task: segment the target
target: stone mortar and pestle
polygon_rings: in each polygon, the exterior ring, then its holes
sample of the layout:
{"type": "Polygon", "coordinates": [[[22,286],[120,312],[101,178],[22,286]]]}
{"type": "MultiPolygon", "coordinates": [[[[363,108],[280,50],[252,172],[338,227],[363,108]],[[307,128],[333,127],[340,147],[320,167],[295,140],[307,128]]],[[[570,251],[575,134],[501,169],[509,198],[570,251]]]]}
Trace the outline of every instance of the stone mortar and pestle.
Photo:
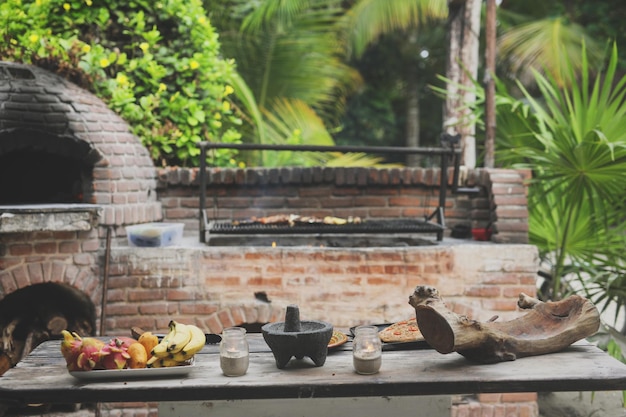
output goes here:
{"type": "Polygon", "coordinates": [[[310,358],[316,366],[323,366],[326,360],[328,349],[328,344],[332,336],[333,328],[331,324],[321,321],[301,321],[298,306],[290,305],[286,307],[285,321],[265,324],[261,329],[264,339],[272,351],[278,368],[282,369],[286,367],[291,358],[302,359],[306,356],[310,358]]]}

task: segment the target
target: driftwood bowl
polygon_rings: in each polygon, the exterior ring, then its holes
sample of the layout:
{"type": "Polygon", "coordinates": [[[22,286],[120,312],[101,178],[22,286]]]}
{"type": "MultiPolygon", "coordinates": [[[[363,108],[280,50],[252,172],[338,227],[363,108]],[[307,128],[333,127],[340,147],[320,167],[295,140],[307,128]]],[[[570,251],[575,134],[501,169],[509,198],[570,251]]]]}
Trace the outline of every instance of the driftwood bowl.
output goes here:
{"type": "Polygon", "coordinates": [[[435,288],[428,286],[418,286],[409,298],[409,302],[415,309],[418,326],[427,343],[437,351],[444,354],[457,352],[472,361],[483,363],[493,363],[515,360],[522,357],[558,352],[573,343],[596,333],[600,325],[600,317],[599,312],[592,302],[576,294],[556,302],[543,302],[521,292],[517,305],[528,312],[512,321],[495,322],[496,317],[487,322],[479,322],[449,310],[435,288]]]}
{"type": "Polygon", "coordinates": [[[261,328],[264,339],[272,351],[278,368],[282,369],[286,367],[291,358],[302,359],[307,356],[313,361],[316,366],[323,366],[326,360],[328,349],[328,344],[332,336],[333,330],[333,326],[328,323],[320,321],[300,321],[298,308],[295,306],[288,306],[285,321],[266,324],[261,328]]]}

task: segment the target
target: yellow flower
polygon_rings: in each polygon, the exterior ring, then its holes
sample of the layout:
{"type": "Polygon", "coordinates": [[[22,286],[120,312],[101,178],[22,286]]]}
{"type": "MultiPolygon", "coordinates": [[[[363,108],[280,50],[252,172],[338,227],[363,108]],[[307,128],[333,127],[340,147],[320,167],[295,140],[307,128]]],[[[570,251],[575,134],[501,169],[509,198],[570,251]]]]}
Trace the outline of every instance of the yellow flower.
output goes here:
{"type": "Polygon", "coordinates": [[[164,83],[160,83],[158,89],[159,94],[160,92],[164,92],[165,91],[167,87],[164,83]]]}
{"type": "Polygon", "coordinates": [[[85,4],[88,6],[92,6],[93,3],[92,0],[85,0],[85,4]]]}
{"type": "Polygon", "coordinates": [[[125,86],[129,84],[129,82],[128,77],[121,73],[117,75],[116,80],[121,86],[125,86]]]}
{"type": "Polygon", "coordinates": [[[230,111],[231,107],[230,102],[226,101],[223,101],[222,104],[222,109],[225,113],[226,112],[230,111]]]}
{"type": "Polygon", "coordinates": [[[300,136],[301,134],[301,130],[299,129],[294,129],[293,133],[295,137],[296,136],[300,136]]]}
{"type": "Polygon", "coordinates": [[[82,48],[82,52],[87,53],[89,53],[91,49],[91,46],[87,44],[84,44],[82,48]]]}
{"type": "Polygon", "coordinates": [[[243,168],[242,169],[246,167],[246,166],[245,162],[241,161],[238,164],[239,168],[243,168]]]}
{"type": "Polygon", "coordinates": [[[236,160],[232,158],[229,160],[230,165],[231,163],[233,166],[236,162],[236,160]]]}
{"type": "Polygon", "coordinates": [[[65,3],[64,2],[63,7],[65,11],[69,11],[71,9],[71,5],[69,3],[65,3]]]}
{"type": "Polygon", "coordinates": [[[139,46],[141,50],[145,53],[149,48],[149,44],[146,42],[141,42],[139,46]]]}
{"type": "Polygon", "coordinates": [[[198,19],[198,21],[200,24],[204,24],[206,22],[206,18],[204,16],[200,16],[198,19]]]}
{"type": "Polygon", "coordinates": [[[228,85],[226,85],[224,89],[224,91],[223,95],[226,96],[230,95],[230,94],[234,93],[234,90],[232,86],[228,85]]]}
{"type": "Polygon", "coordinates": [[[193,60],[189,62],[191,63],[189,64],[191,69],[194,70],[200,67],[199,63],[195,60],[193,60]]]}
{"type": "Polygon", "coordinates": [[[106,58],[101,58],[99,62],[100,66],[103,68],[105,68],[109,66],[110,65],[110,61],[106,58]]]}
{"type": "Polygon", "coordinates": [[[223,116],[219,113],[215,113],[214,115],[214,119],[216,120],[220,120],[222,117],[223,116]]]}
{"type": "Polygon", "coordinates": [[[28,39],[31,43],[35,43],[39,40],[39,36],[36,34],[31,34],[28,39]]]}

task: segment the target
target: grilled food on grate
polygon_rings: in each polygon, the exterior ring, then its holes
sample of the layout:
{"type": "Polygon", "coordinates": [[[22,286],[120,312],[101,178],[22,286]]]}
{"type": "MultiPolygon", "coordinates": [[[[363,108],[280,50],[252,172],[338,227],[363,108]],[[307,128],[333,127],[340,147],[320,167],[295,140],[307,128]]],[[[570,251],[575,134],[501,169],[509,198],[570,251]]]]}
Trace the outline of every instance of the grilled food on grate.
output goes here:
{"type": "Polygon", "coordinates": [[[231,223],[235,226],[249,224],[259,224],[270,225],[274,224],[279,225],[281,224],[293,226],[297,224],[322,224],[333,225],[356,224],[361,223],[361,219],[358,217],[354,217],[342,218],[330,216],[321,217],[311,216],[302,216],[294,214],[279,214],[265,217],[254,217],[244,220],[236,220],[231,223]]]}

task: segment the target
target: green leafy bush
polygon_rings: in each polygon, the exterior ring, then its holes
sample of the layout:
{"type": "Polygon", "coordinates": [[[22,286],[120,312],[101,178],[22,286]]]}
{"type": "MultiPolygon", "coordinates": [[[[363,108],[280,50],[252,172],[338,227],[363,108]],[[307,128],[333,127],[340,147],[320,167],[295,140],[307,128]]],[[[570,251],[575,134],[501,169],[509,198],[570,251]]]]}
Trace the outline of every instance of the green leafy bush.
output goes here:
{"type": "MultiPolygon", "coordinates": [[[[220,44],[201,2],[197,0],[108,0],[105,7],[91,0],[6,0],[0,4],[0,55],[2,59],[36,65],[57,73],[95,93],[132,126],[134,132],[148,148],[156,165],[196,166],[199,158],[198,142],[206,140],[234,143],[239,142],[238,126],[242,123],[229,100],[234,90],[228,81],[234,70],[234,62],[220,58],[220,44]]],[[[224,167],[236,164],[236,150],[220,150],[211,162],[224,167]]]]}

